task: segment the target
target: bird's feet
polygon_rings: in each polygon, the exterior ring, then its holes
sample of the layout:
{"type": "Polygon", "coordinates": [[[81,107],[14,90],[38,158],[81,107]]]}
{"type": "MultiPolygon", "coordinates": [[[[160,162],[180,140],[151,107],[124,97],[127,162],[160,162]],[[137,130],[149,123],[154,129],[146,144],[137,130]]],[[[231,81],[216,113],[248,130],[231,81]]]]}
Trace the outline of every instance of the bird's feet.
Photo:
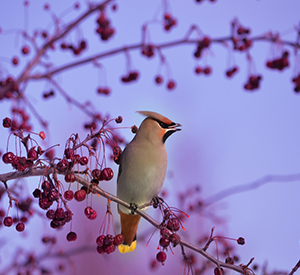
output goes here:
{"type": "Polygon", "coordinates": [[[138,205],[134,203],[130,203],[131,216],[132,215],[134,215],[136,210],[138,207],[138,205]]]}

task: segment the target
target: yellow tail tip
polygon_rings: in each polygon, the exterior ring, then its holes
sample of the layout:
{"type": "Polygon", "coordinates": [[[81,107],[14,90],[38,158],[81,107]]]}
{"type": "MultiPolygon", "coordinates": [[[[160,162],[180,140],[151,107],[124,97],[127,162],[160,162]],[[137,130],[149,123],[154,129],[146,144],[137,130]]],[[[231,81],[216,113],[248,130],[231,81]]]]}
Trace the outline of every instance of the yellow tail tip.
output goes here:
{"type": "Polygon", "coordinates": [[[125,244],[122,244],[118,246],[119,251],[121,252],[119,253],[125,253],[132,252],[134,251],[136,247],[136,242],[137,244],[136,240],[132,242],[130,246],[125,244]]]}

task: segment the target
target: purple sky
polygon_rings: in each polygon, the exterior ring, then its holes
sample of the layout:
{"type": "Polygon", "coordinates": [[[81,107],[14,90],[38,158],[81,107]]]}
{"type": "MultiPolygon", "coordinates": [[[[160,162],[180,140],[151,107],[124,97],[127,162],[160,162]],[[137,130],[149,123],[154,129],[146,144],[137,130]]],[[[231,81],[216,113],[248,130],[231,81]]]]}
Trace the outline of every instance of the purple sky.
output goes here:
{"type": "MultiPolygon", "coordinates": [[[[175,91],[169,92],[164,85],[158,87],[154,82],[160,63],[157,55],[150,60],[141,55],[139,50],[129,52],[133,68],[141,72],[138,82],[123,85],[119,78],[126,73],[126,57],[124,53],[99,60],[105,69],[105,77],[91,64],[64,72],[55,78],[66,91],[79,101],[91,100],[97,110],[115,117],[121,114],[124,119],[123,126],[139,125],[143,118],[134,111],[141,110],[156,111],[183,125],[183,130],[170,138],[166,144],[169,156],[168,171],[173,176],[166,179],[165,186],[170,195],[167,199],[168,204],[176,206],[176,195],[197,184],[201,186],[200,198],[205,199],[227,188],[250,183],[266,175],[289,175],[299,172],[300,149],[299,144],[300,137],[299,122],[300,112],[298,95],[293,92],[292,78],[299,73],[299,55],[297,60],[291,47],[283,47],[290,51],[290,68],[280,72],[266,69],[265,61],[277,57],[282,47],[264,42],[256,42],[250,50],[253,61],[252,73],[262,74],[263,78],[260,89],[254,92],[246,92],[243,88],[250,70],[244,53],[232,52],[222,44],[213,44],[206,56],[197,61],[193,56],[196,45],[182,45],[162,50],[171,69],[171,74],[177,85],[175,91]],[[194,70],[196,65],[213,67],[213,72],[211,76],[195,75],[194,70]],[[108,97],[96,95],[96,87],[106,82],[113,93],[108,97]],[[239,73],[230,80],[225,76],[225,72],[234,62],[240,67],[239,73]]],[[[247,245],[235,247],[242,263],[247,263],[252,256],[258,264],[268,263],[270,270],[290,271],[299,259],[300,222],[298,218],[300,189],[298,181],[290,182],[271,182],[257,189],[231,196],[211,206],[206,210],[226,220],[226,224],[218,224],[193,212],[186,225],[188,235],[184,235],[192,243],[200,236],[209,235],[212,226],[216,225],[216,234],[234,237],[244,236],[247,245]]],[[[286,2],[278,0],[243,1],[237,0],[196,3],[191,0],[181,1],[170,1],[170,11],[178,21],[178,25],[167,34],[160,24],[151,24],[149,29],[152,44],[182,39],[190,26],[196,23],[204,34],[216,38],[227,36],[230,30],[230,22],[237,17],[245,27],[250,27],[254,37],[271,31],[281,34],[283,40],[296,41],[295,27],[299,24],[299,1],[293,0],[286,2]]],[[[95,34],[96,16],[91,16],[81,27],[66,38],[66,42],[77,41],[82,36],[89,41],[88,49],[78,60],[96,53],[141,42],[141,27],[145,21],[162,18],[162,1],[145,1],[129,0],[124,3],[118,3],[117,13],[108,8],[108,16],[117,32],[110,41],[103,43],[95,34]]],[[[0,240],[6,243],[0,254],[0,272],[8,258],[12,259],[15,247],[25,244],[26,248],[41,252],[44,248],[37,237],[42,232],[59,235],[60,243],[56,246],[66,250],[74,248],[85,243],[94,244],[104,213],[105,200],[94,197],[93,204],[100,214],[96,221],[88,221],[83,215],[84,203],[72,203],[73,210],[77,208],[73,228],[78,234],[78,241],[70,244],[65,239],[68,226],[58,233],[49,228],[48,221],[33,220],[24,234],[20,234],[9,228],[0,228],[0,240]]],[[[26,92],[28,98],[34,105],[41,116],[50,122],[50,136],[45,147],[58,143],[63,145],[55,151],[61,157],[64,143],[71,133],[78,132],[83,140],[86,133],[81,125],[89,118],[69,104],[57,93],[54,99],[43,101],[40,93],[53,87],[44,81],[29,82],[26,92]]],[[[148,249],[142,241],[133,254],[121,255],[117,252],[109,256],[104,256],[91,252],[72,258],[77,274],[97,274],[105,269],[105,274],[120,274],[134,274],[132,270],[138,270],[138,274],[150,274],[148,267],[150,261],[157,254],[158,233],[153,237],[148,249]]],[[[22,57],[20,65],[15,68],[10,65],[11,56],[20,55],[20,49],[24,42],[23,37],[13,35],[0,35],[0,51],[1,75],[7,76],[7,71],[17,76],[29,59],[22,57]]],[[[0,26],[2,30],[24,28],[23,0],[0,2],[0,26]]],[[[42,8],[44,1],[30,1],[29,14],[29,29],[49,27],[50,17],[42,8]]],[[[154,274],[165,274],[174,270],[182,270],[179,247],[173,256],[169,250],[165,266],[157,269],[154,274]]],[[[72,53],[58,50],[49,55],[49,60],[55,67],[73,61],[72,53]]],[[[71,5],[72,1],[52,1],[51,8],[58,14],[71,5]]],[[[10,116],[10,102],[1,100],[1,117],[10,116]]],[[[150,226],[142,220],[138,233],[151,236],[150,226]]],[[[1,127],[0,132],[1,149],[5,150],[8,132],[1,127]]],[[[81,1],[81,9],[66,16],[64,22],[68,21],[85,9],[87,1],[81,1]]],[[[30,179],[26,188],[30,193],[38,184],[38,179],[30,179]]],[[[101,187],[115,193],[115,180],[101,187]]],[[[134,136],[126,129],[120,133],[129,140],[134,136]]],[[[10,167],[0,163],[0,173],[9,172],[10,167]]],[[[33,116],[32,121],[36,131],[43,130],[33,116]]],[[[117,209],[113,205],[116,228],[119,228],[117,209]]],[[[8,201],[4,200],[0,206],[6,209],[8,201]]],[[[199,268],[202,257],[197,255],[199,268]]],[[[12,151],[14,144],[12,139],[9,146],[12,151]]],[[[166,72],[164,67],[162,72],[166,79],[166,72]]],[[[116,172],[118,166],[111,164],[116,172]]]]}

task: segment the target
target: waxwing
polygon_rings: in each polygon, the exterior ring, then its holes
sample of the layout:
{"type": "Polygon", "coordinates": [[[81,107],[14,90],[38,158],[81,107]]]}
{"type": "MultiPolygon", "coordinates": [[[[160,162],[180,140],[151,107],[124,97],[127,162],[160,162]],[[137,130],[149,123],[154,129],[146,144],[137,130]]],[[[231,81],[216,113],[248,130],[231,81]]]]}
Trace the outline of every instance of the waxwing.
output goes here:
{"type": "MultiPolygon", "coordinates": [[[[152,199],[158,195],[163,185],[166,173],[167,163],[167,154],[165,146],[166,139],[173,133],[180,130],[180,124],[172,122],[171,120],[157,113],[148,111],[137,111],[146,117],[141,124],[134,138],[125,148],[121,156],[117,182],[117,197],[137,207],[151,202],[152,199]]],[[[121,227],[121,233],[124,237],[124,243],[119,246],[119,251],[122,253],[130,252],[134,250],[136,246],[136,232],[141,216],[122,206],[118,204],[118,210],[120,215],[121,227]]]]}

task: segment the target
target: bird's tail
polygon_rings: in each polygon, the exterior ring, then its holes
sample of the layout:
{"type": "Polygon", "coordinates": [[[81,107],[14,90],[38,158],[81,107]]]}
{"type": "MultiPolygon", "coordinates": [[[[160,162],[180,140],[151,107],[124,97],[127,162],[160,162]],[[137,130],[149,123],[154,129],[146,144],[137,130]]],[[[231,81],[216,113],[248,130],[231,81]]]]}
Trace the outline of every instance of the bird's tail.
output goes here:
{"type": "Polygon", "coordinates": [[[134,215],[128,214],[124,214],[120,209],[119,212],[121,220],[121,226],[122,230],[121,233],[124,237],[124,241],[123,244],[119,245],[119,251],[122,253],[133,252],[136,246],[136,233],[141,216],[136,214],[134,215]]]}

